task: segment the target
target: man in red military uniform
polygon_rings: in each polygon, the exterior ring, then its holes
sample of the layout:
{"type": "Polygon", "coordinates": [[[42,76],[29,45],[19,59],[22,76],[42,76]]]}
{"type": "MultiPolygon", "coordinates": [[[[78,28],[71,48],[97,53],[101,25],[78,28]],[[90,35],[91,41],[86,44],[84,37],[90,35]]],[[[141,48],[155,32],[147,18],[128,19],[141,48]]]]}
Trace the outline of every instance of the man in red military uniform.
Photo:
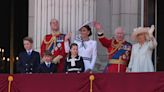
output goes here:
{"type": "Polygon", "coordinates": [[[69,43],[68,38],[71,38],[67,36],[68,35],[62,34],[59,30],[59,24],[57,20],[56,19],[52,19],[50,23],[52,33],[45,36],[42,42],[41,47],[41,55],[43,58],[43,54],[45,50],[47,50],[51,51],[51,52],[54,56],[53,63],[57,64],[57,71],[60,72],[64,72],[64,61],[69,49],[69,43]]]}
{"type": "Polygon", "coordinates": [[[119,27],[115,30],[115,37],[111,38],[113,39],[108,39],[105,37],[103,31],[102,33],[102,28],[100,24],[96,22],[95,23],[95,27],[97,31],[98,37],[101,44],[106,48],[107,48],[108,54],[108,59],[109,59],[107,67],[105,68],[105,72],[126,72],[126,68],[129,62],[130,58],[130,56],[132,45],[128,42],[124,40],[124,32],[123,28],[119,27]]]}

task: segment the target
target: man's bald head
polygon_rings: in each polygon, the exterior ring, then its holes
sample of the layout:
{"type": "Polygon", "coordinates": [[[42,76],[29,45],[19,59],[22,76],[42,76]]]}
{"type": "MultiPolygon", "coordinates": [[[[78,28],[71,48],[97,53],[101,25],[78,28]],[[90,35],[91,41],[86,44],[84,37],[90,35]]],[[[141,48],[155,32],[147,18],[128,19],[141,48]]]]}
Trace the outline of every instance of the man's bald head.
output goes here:
{"type": "Polygon", "coordinates": [[[117,40],[123,40],[124,38],[125,31],[124,30],[122,27],[119,27],[115,29],[115,35],[117,40]]]}
{"type": "Polygon", "coordinates": [[[121,27],[117,27],[115,30],[115,35],[119,33],[125,34],[124,29],[121,27]]]}
{"type": "Polygon", "coordinates": [[[50,24],[54,22],[59,23],[57,19],[53,18],[52,20],[51,18],[50,24]]]}

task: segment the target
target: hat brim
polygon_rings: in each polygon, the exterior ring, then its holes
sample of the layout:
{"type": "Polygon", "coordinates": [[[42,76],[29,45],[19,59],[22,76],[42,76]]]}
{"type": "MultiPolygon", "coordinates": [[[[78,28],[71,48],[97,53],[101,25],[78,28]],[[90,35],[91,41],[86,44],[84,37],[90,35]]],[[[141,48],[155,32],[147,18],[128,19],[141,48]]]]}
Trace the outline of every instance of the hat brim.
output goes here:
{"type": "Polygon", "coordinates": [[[149,35],[148,32],[149,28],[144,27],[146,28],[140,28],[142,27],[138,28],[134,31],[133,32],[131,36],[132,40],[137,41],[137,36],[140,34],[145,33],[146,39],[147,41],[149,39],[149,35]]]}

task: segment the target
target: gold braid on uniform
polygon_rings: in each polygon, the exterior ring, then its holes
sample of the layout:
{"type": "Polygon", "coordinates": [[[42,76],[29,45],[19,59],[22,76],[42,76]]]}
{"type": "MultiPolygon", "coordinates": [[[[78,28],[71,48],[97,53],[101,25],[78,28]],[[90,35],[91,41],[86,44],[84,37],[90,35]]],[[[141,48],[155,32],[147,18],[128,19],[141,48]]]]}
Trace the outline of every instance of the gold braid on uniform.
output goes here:
{"type": "MultiPolygon", "coordinates": [[[[56,36],[52,35],[51,39],[48,41],[46,41],[46,37],[44,38],[44,42],[46,45],[46,49],[48,49],[51,43],[52,45],[53,42],[56,43],[56,36]]],[[[54,43],[54,45],[55,45],[55,44],[54,43]]]]}
{"type": "Polygon", "coordinates": [[[54,41],[55,42],[56,42],[56,38],[53,34],[51,38],[49,41],[46,41],[46,37],[44,38],[44,42],[45,44],[49,44],[54,41]]]}
{"type": "Polygon", "coordinates": [[[112,40],[112,44],[111,44],[114,49],[115,50],[112,50],[109,54],[109,55],[113,54],[116,50],[122,46],[122,43],[125,41],[121,41],[116,44],[113,42],[116,40],[112,40]]]}

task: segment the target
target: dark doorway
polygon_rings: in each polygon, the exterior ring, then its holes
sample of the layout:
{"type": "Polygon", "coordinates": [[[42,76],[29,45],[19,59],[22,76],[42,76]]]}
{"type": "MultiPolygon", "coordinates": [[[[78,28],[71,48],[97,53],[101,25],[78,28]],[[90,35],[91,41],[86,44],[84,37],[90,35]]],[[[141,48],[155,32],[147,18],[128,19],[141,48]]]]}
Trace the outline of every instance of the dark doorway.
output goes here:
{"type": "Polygon", "coordinates": [[[9,51],[10,43],[10,0],[4,0],[0,3],[0,7],[1,15],[0,13],[1,20],[0,24],[1,22],[0,29],[1,27],[0,36],[0,49],[1,47],[0,56],[0,71],[1,73],[5,73],[8,72],[9,68],[8,66],[7,68],[7,61],[2,59],[4,56],[5,58],[9,57],[10,49],[9,51]],[[4,49],[4,52],[2,56],[2,53],[2,49],[4,49]]]}
{"type": "Polygon", "coordinates": [[[164,20],[163,22],[164,18],[164,8],[163,10],[164,7],[162,1],[163,0],[157,0],[157,11],[158,9],[157,13],[158,17],[157,18],[157,25],[158,33],[157,31],[158,38],[157,36],[158,40],[158,46],[157,50],[158,48],[157,52],[158,60],[157,66],[158,64],[157,70],[160,71],[164,71],[164,58],[163,53],[164,49],[164,45],[162,40],[164,39],[164,35],[163,37],[164,33],[164,20]]]}
{"type": "MultiPolygon", "coordinates": [[[[144,26],[147,27],[151,27],[151,25],[155,25],[156,27],[155,22],[155,8],[156,4],[155,6],[155,0],[145,0],[144,3],[145,3],[144,6],[144,26]]],[[[155,55],[158,55],[154,52],[156,51],[154,49],[152,56],[152,60],[155,68],[157,69],[157,62],[155,62],[155,55]]],[[[155,37],[155,33],[154,31],[154,35],[155,37]]],[[[158,42],[158,39],[157,40],[158,42]]]]}
{"type": "MultiPolygon", "coordinates": [[[[18,56],[19,52],[23,50],[24,50],[23,47],[22,39],[26,36],[28,35],[28,0],[2,0],[0,4],[0,9],[1,13],[0,15],[1,19],[1,23],[0,40],[0,48],[3,48],[5,50],[4,55],[5,58],[8,58],[10,57],[10,41],[11,33],[10,35],[11,29],[11,23],[13,23],[13,30],[14,36],[13,34],[14,44],[14,55],[15,57],[18,56]],[[13,22],[10,20],[14,20],[13,22]]],[[[2,64],[2,59],[0,62],[0,67],[5,66],[5,68],[1,69],[0,72],[7,73],[9,73],[9,62],[5,59],[5,64],[2,64]]]]}
{"type": "MultiPolygon", "coordinates": [[[[157,33],[157,43],[158,41],[157,50],[157,71],[164,71],[164,58],[163,54],[164,48],[163,49],[164,45],[163,43],[162,45],[162,39],[164,39],[164,35],[163,37],[164,31],[163,32],[164,28],[164,24],[163,19],[164,19],[163,15],[164,17],[164,12],[163,7],[164,7],[161,0],[157,0],[157,26],[156,24],[157,30],[156,29],[157,33]]],[[[144,24],[146,24],[143,26],[152,26],[150,25],[155,24],[155,5],[156,1],[155,3],[156,0],[145,0],[145,20],[144,24]]],[[[153,59],[154,61],[154,56],[153,59]]]]}

